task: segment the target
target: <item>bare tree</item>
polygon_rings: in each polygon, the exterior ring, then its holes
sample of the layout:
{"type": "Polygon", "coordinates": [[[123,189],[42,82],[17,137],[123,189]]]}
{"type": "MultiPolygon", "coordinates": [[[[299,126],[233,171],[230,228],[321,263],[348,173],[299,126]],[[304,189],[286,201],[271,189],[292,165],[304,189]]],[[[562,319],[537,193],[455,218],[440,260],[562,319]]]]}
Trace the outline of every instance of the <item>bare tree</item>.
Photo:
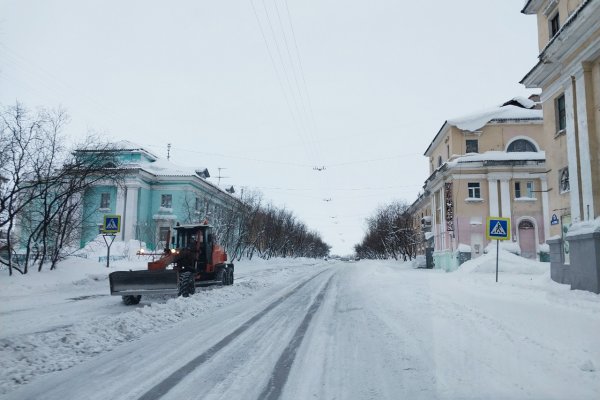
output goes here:
{"type": "Polygon", "coordinates": [[[51,261],[51,269],[55,269],[57,261],[65,254],[63,250],[76,239],[77,226],[81,221],[81,198],[86,189],[101,181],[117,181],[124,172],[118,169],[114,150],[110,144],[101,142],[98,138],[91,136],[73,149],[68,149],[62,130],[69,119],[64,110],[40,110],[34,114],[18,103],[13,106],[0,108],[0,147],[3,153],[0,171],[3,181],[0,191],[0,228],[7,232],[7,246],[10,251],[20,243],[25,249],[24,256],[15,263],[12,256],[0,261],[8,266],[9,274],[16,270],[25,275],[31,262],[37,262],[40,271],[45,262],[51,261]],[[17,244],[13,240],[13,231],[18,222],[20,230],[17,244]]]}

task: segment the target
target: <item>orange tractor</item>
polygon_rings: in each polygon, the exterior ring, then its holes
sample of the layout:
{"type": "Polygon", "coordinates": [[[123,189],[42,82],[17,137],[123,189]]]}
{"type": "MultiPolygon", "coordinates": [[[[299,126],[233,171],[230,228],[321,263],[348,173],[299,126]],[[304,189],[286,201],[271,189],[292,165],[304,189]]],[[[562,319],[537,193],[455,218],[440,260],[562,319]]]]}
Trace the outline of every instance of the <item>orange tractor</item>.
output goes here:
{"type": "Polygon", "coordinates": [[[220,285],[232,285],[234,280],[234,265],[227,262],[227,255],[222,247],[215,243],[212,226],[205,224],[179,225],[174,228],[176,233],[171,242],[172,248],[167,247],[158,260],[149,262],[147,270],[135,271],[117,271],[109,274],[111,295],[120,295],[126,305],[138,304],[143,294],[175,294],[186,297],[194,293],[197,286],[220,285]]]}

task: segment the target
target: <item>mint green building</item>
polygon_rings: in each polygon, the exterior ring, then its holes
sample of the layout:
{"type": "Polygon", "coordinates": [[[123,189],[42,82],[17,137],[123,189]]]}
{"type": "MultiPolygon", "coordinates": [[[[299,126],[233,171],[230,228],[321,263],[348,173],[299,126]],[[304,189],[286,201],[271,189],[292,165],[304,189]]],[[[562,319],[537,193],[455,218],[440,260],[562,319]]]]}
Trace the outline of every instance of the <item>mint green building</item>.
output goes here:
{"type": "Polygon", "coordinates": [[[121,230],[116,240],[128,241],[132,239],[143,241],[151,249],[164,248],[169,239],[169,232],[176,223],[192,223],[204,221],[226,209],[232,209],[240,206],[240,200],[231,193],[206,180],[210,176],[207,168],[196,169],[179,166],[154,154],[140,146],[127,141],[122,141],[115,144],[120,169],[127,170],[123,186],[107,182],[102,182],[86,191],[83,197],[83,220],[80,245],[84,246],[99,234],[105,214],[116,214],[121,216],[121,230]]]}

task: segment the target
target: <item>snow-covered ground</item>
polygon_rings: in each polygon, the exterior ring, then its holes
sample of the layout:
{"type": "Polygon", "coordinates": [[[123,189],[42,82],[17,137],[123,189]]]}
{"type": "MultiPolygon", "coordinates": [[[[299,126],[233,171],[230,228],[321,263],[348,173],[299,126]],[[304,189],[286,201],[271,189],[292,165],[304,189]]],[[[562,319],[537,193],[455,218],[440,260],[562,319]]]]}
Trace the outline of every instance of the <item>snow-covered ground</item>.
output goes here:
{"type": "Polygon", "coordinates": [[[203,289],[190,298],[156,297],[143,299],[138,306],[126,306],[109,294],[107,273],[114,270],[144,268],[145,259],[135,256],[112,262],[109,270],[95,258],[72,258],[60,264],[57,271],[32,272],[28,277],[0,275],[0,396],[9,399],[40,398],[134,399],[162,397],[166,399],[339,398],[368,399],[391,398],[453,398],[600,399],[600,295],[572,290],[549,280],[549,264],[529,261],[504,251],[500,255],[499,283],[495,283],[495,253],[466,263],[455,273],[412,268],[412,264],[393,261],[328,262],[310,259],[237,261],[235,285],[203,289]]]}

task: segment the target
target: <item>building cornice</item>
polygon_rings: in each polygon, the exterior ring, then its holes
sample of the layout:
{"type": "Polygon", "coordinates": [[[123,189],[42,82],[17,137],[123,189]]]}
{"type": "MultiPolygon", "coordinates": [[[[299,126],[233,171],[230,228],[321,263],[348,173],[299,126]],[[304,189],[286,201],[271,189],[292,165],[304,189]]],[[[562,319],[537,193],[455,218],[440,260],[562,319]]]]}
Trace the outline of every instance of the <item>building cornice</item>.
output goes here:
{"type": "Polygon", "coordinates": [[[530,88],[544,87],[556,74],[561,74],[570,67],[564,64],[564,60],[570,60],[569,65],[583,61],[588,57],[592,57],[599,52],[600,34],[600,29],[597,16],[600,11],[600,1],[585,0],[571,15],[556,34],[541,51],[538,57],[539,61],[519,82],[530,88]],[[591,40],[591,44],[585,46],[587,51],[573,58],[574,53],[591,40]]]}

